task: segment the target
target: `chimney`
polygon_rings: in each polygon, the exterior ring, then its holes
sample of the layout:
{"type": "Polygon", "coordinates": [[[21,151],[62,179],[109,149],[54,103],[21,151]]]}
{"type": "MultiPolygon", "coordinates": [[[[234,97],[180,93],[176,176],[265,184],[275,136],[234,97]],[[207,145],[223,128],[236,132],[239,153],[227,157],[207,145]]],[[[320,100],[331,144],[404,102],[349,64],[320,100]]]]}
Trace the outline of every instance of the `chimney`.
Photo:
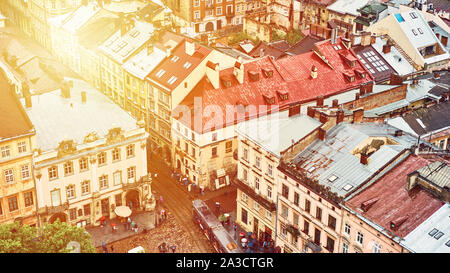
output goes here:
{"type": "Polygon", "coordinates": [[[331,38],[330,42],[331,44],[335,44],[337,41],[338,32],[338,28],[333,28],[331,31],[331,38]]]}
{"type": "Polygon", "coordinates": [[[292,104],[289,108],[289,117],[294,116],[300,114],[301,110],[301,105],[299,104],[295,105],[292,106],[292,104]]]}
{"type": "Polygon", "coordinates": [[[318,71],[317,73],[317,68],[314,64],[311,68],[311,78],[315,79],[316,77],[317,79],[318,71]]]}
{"type": "Polygon", "coordinates": [[[369,32],[362,32],[361,35],[361,46],[369,46],[371,43],[371,33],[369,32]]]}
{"type": "Polygon", "coordinates": [[[355,100],[359,100],[360,96],[360,93],[355,93],[355,100]]]}
{"type": "Polygon", "coordinates": [[[394,135],[395,137],[402,136],[403,132],[402,130],[396,130],[394,135]]]}
{"type": "Polygon", "coordinates": [[[219,70],[219,65],[210,61],[208,61],[206,65],[207,66],[206,71],[206,75],[211,83],[215,89],[218,89],[220,87],[219,70]]]}
{"type": "Polygon", "coordinates": [[[264,55],[264,48],[260,48],[260,50],[259,57],[263,57],[264,55]]]}
{"type": "Polygon", "coordinates": [[[368,165],[369,158],[367,154],[365,153],[361,153],[360,156],[360,163],[364,165],[368,165]]]}
{"type": "Polygon", "coordinates": [[[316,117],[315,116],[315,109],[313,107],[309,106],[308,108],[307,106],[307,115],[312,118],[316,117]]]}
{"type": "Polygon", "coordinates": [[[319,128],[318,131],[318,138],[323,141],[324,141],[326,136],[326,132],[323,128],[319,128]]]}
{"type": "Polygon", "coordinates": [[[69,98],[71,97],[70,93],[71,89],[70,91],[71,86],[70,82],[64,81],[63,82],[61,88],[61,96],[65,98],[69,98]]]}
{"type": "Polygon", "coordinates": [[[362,121],[363,119],[364,113],[364,109],[360,109],[353,111],[353,123],[357,123],[362,121]]]}
{"type": "Polygon", "coordinates": [[[390,53],[391,51],[391,44],[388,42],[387,41],[385,45],[383,45],[382,53],[383,52],[385,54],[390,53]]]}
{"type": "Polygon", "coordinates": [[[436,72],[433,73],[434,80],[435,79],[439,79],[440,77],[440,73],[436,71],[436,72]]]}
{"type": "Polygon", "coordinates": [[[397,230],[408,218],[407,214],[406,216],[403,216],[396,219],[390,222],[390,228],[393,230],[397,230]]]}
{"type": "Polygon", "coordinates": [[[322,112],[320,112],[319,121],[322,123],[326,123],[328,120],[328,118],[326,114],[322,112]]]}
{"type": "Polygon", "coordinates": [[[316,105],[319,107],[323,107],[324,103],[324,98],[322,94],[321,96],[319,96],[317,97],[317,101],[316,105]]]}
{"type": "Polygon", "coordinates": [[[374,92],[373,91],[374,82],[372,81],[371,81],[367,83],[366,84],[365,88],[366,94],[374,92]]]}
{"type": "Polygon", "coordinates": [[[24,96],[25,100],[25,104],[26,108],[32,108],[32,101],[31,96],[32,95],[28,94],[24,96]]]}
{"type": "Polygon", "coordinates": [[[81,94],[81,99],[83,104],[86,103],[86,91],[82,91],[81,94]]]}
{"type": "Polygon", "coordinates": [[[243,84],[244,80],[244,65],[240,62],[236,61],[238,62],[235,62],[234,69],[233,73],[236,78],[240,84],[243,84]]]}
{"type": "Polygon", "coordinates": [[[148,56],[153,53],[154,49],[154,48],[153,44],[149,43],[147,46],[147,56],[148,56]]]}
{"type": "Polygon", "coordinates": [[[344,111],[342,110],[338,110],[337,113],[336,124],[340,124],[338,123],[343,122],[344,118],[344,111]]]}
{"type": "Polygon", "coordinates": [[[371,45],[376,43],[376,36],[374,35],[372,35],[370,41],[370,43],[371,45]]]}
{"type": "Polygon", "coordinates": [[[341,41],[343,45],[344,45],[346,49],[350,49],[352,45],[352,43],[350,39],[348,38],[341,38],[341,41]]]}
{"type": "Polygon", "coordinates": [[[195,44],[193,40],[189,38],[187,38],[185,42],[185,53],[190,56],[194,56],[193,55],[195,52],[195,44]]]}
{"type": "Polygon", "coordinates": [[[373,204],[374,204],[380,199],[376,197],[371,199],[370,199],[366,201],[361,204],[361,209],[365,212],[367,212],[373,204]]]}
{"type": "Polygon", "coordinates": [[[339,99],[335,99],[333,100],[332,101],[332,108],[338,108],[339,107],[338,100],[339,99]]]}
{"type": "Polygon", "coordinates": [[[359,95],[362,96],[366,94],[366,85],[364,84],[360,84],[360,90],[359,95]]]}
{"type": "Polygon", "coordinates": [[[403,84],[404,78],[401,76],[395,73],[391,73],[390,79],[390,83],[388,84],[393,85],[399,85],[403,84]]]}

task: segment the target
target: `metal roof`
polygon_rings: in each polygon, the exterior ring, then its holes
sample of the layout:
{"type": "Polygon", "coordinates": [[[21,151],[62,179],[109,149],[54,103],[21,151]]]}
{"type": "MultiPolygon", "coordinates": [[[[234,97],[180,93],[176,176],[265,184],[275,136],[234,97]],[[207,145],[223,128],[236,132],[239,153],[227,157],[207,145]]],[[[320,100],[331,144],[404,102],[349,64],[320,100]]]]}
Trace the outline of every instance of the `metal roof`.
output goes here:
{"type": "Polygon", "coordinates": [[[421,177],[426,179],[436,185],[443,188],[446,187],[450,187],[450,167],[445,163],[438,161],[436,161],[416,171],[420,174],[421,177]]]}
{"type": "Polygon", "coordinates": [[[409,148],[416,143],[417,139],[407,133],[400,136],[394,136],[395,128],[387,124],[365,123],[352,124],[348,123],[341,123],[329,130],[324,141],[320,140],[315,141],[296,156],[292,163],[305,170],[305,174],[312,179],[317,179],[319,183],[325,186],[329,186],[331,191],[341,196],[345,196],[353,189],[359,186],[405,149],[409,148]],[[397,144],[386,144],[382,146],[369,157],[369,161],[367,165],[361,164],[358,156],[351,154],[357,148],[362,148],[361,144],[371,141],[378,137],[386,137],[397,144]],[[328,179],[333,176],[338,176],[333,182],[328,179]]]}
{"type": "Polygon", "coordinates": [[[450,253],[450,205],[448,203],[444,205],[410,233],[408,234],[400,244],[408,249],[409,251],[419,253],[450,253]]]}

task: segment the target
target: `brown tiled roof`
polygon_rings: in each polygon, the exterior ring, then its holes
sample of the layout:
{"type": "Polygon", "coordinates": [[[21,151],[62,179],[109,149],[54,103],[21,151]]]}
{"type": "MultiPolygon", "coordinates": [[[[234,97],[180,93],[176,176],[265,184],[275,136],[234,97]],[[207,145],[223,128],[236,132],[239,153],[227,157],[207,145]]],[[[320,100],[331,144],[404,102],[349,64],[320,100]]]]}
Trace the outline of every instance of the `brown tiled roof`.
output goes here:
{"type": "Polygon", "coordinates": [[[15,93],[13,88],[9,84],[5,76],[1,70],[0,73],[0,138],[8,138],[23,135],[31,132],[33,126],[31,122],[26,114],[15,93]]]}
{"type": "Polygon", "coordinates": [[[406,190],[407,175],[431,163],[430,161],[419,156],[410,156],[391,170],[379,180],[353,197],[345,203],[345,205],[381,227],[397,236],[404,237],[407,235],[439,209],[444,203],[426,191],[419,187],[415,187],[409,191],[406,190]],[[361,210],[361,206],[364,202],[378,197],[378,201],[365,211],[361,210]],[[396,228],[391,229],[391,222],[396,221],[403,222],[399,220],[406,220],[396,228]]]}

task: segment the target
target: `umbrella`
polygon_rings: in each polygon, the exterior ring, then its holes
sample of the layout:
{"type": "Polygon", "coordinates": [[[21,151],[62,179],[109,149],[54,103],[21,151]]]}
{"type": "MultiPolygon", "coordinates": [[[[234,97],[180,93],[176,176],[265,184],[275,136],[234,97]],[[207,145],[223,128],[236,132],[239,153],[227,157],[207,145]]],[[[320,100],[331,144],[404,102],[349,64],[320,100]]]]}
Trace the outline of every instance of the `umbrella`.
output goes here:
{"type": "Polygon", "coordinates": [[[107,219],[105,218],[107,217],[103,216],[96,221],[104,221],[107,219]]]}
{"type": "Polygon", "coordinates": [[[226,221],[227,219],[225,215],[221,214],[220,216],[219,214],[218,220],[222,222],[222,221],[226,221]]]}
{"type": "Polygon", "coordinates": [[[246,235],[245,234],[244,232],[240,232],[240,236],[242,237],[246,235]]]}
{"type": "Polygon", "coordinates": [[[112,228],[113,227],[117,225],[116,223],[112,223],[110,224],[112,228]]]}
{"type": "Polygon", "coordinates": [[[127,206],[119,206],[117,207],[116,207],[114,211],[116,215],[120,216],[121,217],[126,217],[130,216],[132,212],[130,208],[127,206]]]}
{"type": "Polygon", "coordinates": [[[241,241],[242,243],[246,243],[247,241],[247,239],[246,238],[242,238],[241,241]]]}

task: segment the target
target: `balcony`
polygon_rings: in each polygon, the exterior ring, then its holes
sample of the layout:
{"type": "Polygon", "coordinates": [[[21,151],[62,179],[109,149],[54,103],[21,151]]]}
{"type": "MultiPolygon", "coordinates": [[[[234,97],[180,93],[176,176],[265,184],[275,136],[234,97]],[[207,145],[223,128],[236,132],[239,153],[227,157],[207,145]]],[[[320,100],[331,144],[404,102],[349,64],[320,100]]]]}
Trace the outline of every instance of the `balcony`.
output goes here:
{"type": "Polygon", "coordinates": [[[263,197],[255,192],[253,188],[252,188],[248,185],[237,178],[232,179],[232,183],[245,193],[247,195],[258,203],[262,206],[268,210],[272,212],[276,211],[276,204],[273,202],[263,197]]]}
{"type": "Polygon", "coordinates": [[[63,212],[69,209],[69,203],[67,202],[64,203],[58,206],[54,206],[46,207],[46,213],[49,214],[54,214],[63,212]]]}

